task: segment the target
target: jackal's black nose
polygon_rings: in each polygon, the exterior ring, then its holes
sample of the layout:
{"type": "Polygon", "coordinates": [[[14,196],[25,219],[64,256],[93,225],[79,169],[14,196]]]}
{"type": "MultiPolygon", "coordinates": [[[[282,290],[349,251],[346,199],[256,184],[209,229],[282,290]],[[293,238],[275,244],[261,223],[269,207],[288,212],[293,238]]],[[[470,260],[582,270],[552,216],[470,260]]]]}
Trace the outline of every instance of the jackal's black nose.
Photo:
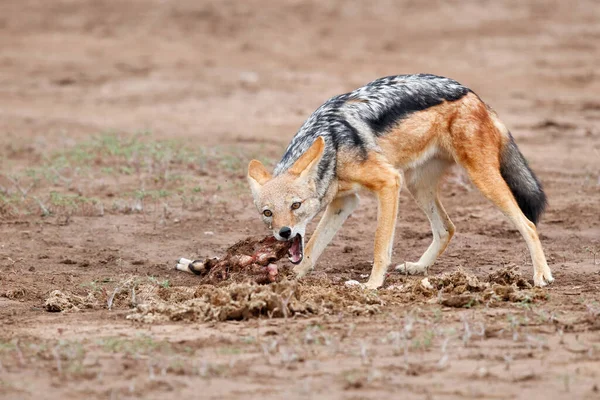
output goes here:
{"type": "Polygon", "coordinates": [[[289,238],[292,232],[292,231],[289,227],[285,226],[280,229],[279,234],[282,238],[287,239],[289,238]]]}

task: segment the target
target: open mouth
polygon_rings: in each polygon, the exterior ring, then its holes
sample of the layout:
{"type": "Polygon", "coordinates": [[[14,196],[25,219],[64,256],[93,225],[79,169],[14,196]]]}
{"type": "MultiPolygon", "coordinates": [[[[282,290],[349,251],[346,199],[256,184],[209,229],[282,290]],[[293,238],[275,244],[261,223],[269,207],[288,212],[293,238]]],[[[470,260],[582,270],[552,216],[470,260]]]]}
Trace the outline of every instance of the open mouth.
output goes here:
{"type": "Polygon", "coordinates": [[[288,251],[288,257],[290,261],[294,264],[298,264],[302,261],[303,257],[303,240],[302,235],[298,234],[293,238],[291,239],[292,243],[291,247],[288,251]]]}

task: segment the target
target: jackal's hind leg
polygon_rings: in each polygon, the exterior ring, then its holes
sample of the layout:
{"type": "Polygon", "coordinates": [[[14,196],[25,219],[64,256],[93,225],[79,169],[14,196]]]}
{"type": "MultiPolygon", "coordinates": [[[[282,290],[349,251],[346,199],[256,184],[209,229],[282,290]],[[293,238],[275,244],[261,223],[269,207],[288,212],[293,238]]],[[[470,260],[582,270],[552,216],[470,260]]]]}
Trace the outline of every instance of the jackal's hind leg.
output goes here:
{"type": "Polygon", "coordinates": [[[425,213],[430,221],[433,235],[433,240],[429,247],[417,262],[407,262],[397,265],[395,269],[403,273],[414,274],[421,274],[426,273],[428,269],[444,251],[452,238],[455,229],[438,197],[437,192],[440,179],[450,164],[442,160],[431,160],[418,169],[413,169],[405,171],[405,179],[408,188],[416,202],[425,213]]]}
{"type": "Polygon", "coordinates": [[[494,203],[510,220],[519,231],[524,239],[529,250],[532,261],[534,272],[533,278],[535,286],[542,287],[554,281],[551,271],[547,263],[539,238],[535,224],[529,220],[527,218],[520,209],[515,199],[506,183],[497,169],[493,168],[482,169],[478,170],[473,168],[468,171],[472,181],[486,197],[494,203]]]}

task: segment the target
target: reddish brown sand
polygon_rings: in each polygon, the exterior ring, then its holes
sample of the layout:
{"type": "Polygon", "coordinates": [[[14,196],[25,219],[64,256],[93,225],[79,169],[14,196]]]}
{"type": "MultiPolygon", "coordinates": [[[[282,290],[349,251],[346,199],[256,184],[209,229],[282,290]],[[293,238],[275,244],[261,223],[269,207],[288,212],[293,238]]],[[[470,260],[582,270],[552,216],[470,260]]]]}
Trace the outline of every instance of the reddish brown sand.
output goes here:
{"type": "MultiPolygon", "coordinates": [[[[250,399],[367,399],[549,398],[591,399],[600,397],[600,68],[600,8],[597,1],[300,1],[20,0],[0,3],[0,399],[250,399]],[[385,287],[376,294],[344,286],[344,281],[368,279],[376,219],[376,201],[368,195],[325,252],[315,271],[299,284],[266,285],[264,294],[245,288],[200,286],[197,277],[173,269],[176,258],[212,258],[247,236],[268,234],[255,209],[244,178],[248,159],[258,157],[272,167],[303,120],[326,99],[388,74],[427,72],[451,77],[472,88],[498,112],[543,183],[550,203],[538,230],[556,282],[546,290],[532,290],[518,278],[513,286],[487,277],[514,264],[521,277],[531,280],[532,268],[525,244],[514,227],[457,172],[443,185],[442,200],[458,230],[446,252],[429,271],[428,286],[421,278],[389,274],[385,287]],[[465,274],[454,284],[433,279],[461,268],[465,274]],[[48,312],[47,298],[65,312],[48,312]]],[[[393,261],[416,261],[431,241],[429,223],[407,193],[402,192],[393,261]]],[[[292,267],[282,260],[282,272],[292,267]]]]}

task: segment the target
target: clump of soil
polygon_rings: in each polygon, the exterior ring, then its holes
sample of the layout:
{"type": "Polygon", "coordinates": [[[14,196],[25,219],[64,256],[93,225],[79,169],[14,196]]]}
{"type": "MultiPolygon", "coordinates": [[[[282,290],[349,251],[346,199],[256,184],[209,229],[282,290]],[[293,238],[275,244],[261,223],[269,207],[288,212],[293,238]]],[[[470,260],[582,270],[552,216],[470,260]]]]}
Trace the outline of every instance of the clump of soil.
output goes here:
{"type": "Polygon", "coordinates": [[[504,268],[490,274],[484,282],[475,276],[467,273],[461,267],[453,272],[413,281],[399,287],[400,291],[437,299],[438,303],[450,307],[469,307],[483,303],[490,305],[500,302],[530,302],[547,299],[544,289],[533,288],[514,266],[504,268]]]}
{"type": "Polygon", "coordinates": [[[193,292],[186,288],[162,288],[146,303],[138,305],[128,319],[149,323],[180,320],[195,321],[217,321],[250,319],[262,316],[273,318],[329,314],[344,312],[357,315],[375,314],[385,302],[374,292],[329,285],[302,285],[297,282],[283,281],[267,285],[259,285],[252,283],[232,283],[226,286],[217,287],[209,285],[201,285],[193,292]]]}
{"type": "Polygon", "coordinates": [[[506,267],[499,270],[490,274],[488,278],[488,282],[495,284],[502,285],[515,285],[521,289],[531,289],[532,285],[519,273],[515,266],[506,267]]]}
{"type": "Polygon", "coordinates": [[[467,292],[480,292],[484,290],[487,285],[479,281],[479,279],[473,275],[466,273],[462,268],[458,268],[457,270],[451,273],[447,273],[429,278],[429,280],[433,287],[438,290],[446,293],[457,294],[461,294],[467,292]]]}
{"type": "MultiPolygon", "coordinates": [[[[48,312],[78,311],[85,308],[134,309],[127,319],[150,323],[168,321],[211,321],[242,320],[264,316],[272,318],[345,313],[356,315],[365,315],[379,313],[385,304],[400,304],[421,299],[451,307],[469,307],[484,303],[490,306],[498,305],[504,302],[530,302],[546,299],[545,290],[531,287],[515,267],[498,270],[482,280],[460,268],[453,272],[420,279],[411,279],[399,286],[391,286],[384,290],[375,291],[335,284],[326,279],[306,279],[300,282],[285,280],[264,285],[259,284],[255,281],[242,281],[246,270],[226,271],[235,281],[218,279],[219,284],[202,284],[196,287],[167,287],[153,283],[143,283],[134,277],[119,282],[113,289],[89,292],[85,297],[57,290],[52,291],[45,302],[44,307],[48,312]]],[[[242,255],[254,247],[241,248],[242,255]]],[[[240,255],[231,251],[229,260],[240,255]]]]}
{"type": "MultiPolygon", "coordinates": [[[[223,281],[252,282],[259,284],[265,284],[277,281],[280,276],[276,262],[286,255],[292,243],[288,241],[278,241],[272,236],[262,238],[250,237],[240,241],[227,249],[224,257],[193,261],[187,266],[187,270],[202,277],[202,284],[215,284],[223,281]]],[[[177,269],[184,269],[178,266],[177,269]]]]}
{"type": "Polygon", "coordinates": [[[79,295],[66,291],[54,290],[49,294],[44,303],[44,309],[49,312],[63,312],[68,311],[75,312],[84,309],[98,309],[102,308],[113,309],[130,309],[136,305],[151,302],[158,298],[168,301],[177,301],[180,299],[187,299],[192,298],[196,289],[185,287],[172,288],[168,295],[164,294],[166,289],[155,283],[151,284],[140,283],[141,278],[131,277],[118,282],[114,288],[90,291],[84,296],[79,295]]]}
{"type": "Polygon", "coordinates": [[[63,292],[59,290],[54,290],[49,295],[44,304],[45,311],[53,312],[74,311],[78,311],[83,308],[94,308],[97,304],[96,300],[90,292],[87,297],[83,297],[68,293],[63,292]]]}
{"type": "Polygon", "coordinates": [[[12,300],[22,299],[26,297],[27,292],[25,288],[19,287],[18,287],[16,288],[9,289],[0,294],[0,297],[5,297],[12,300]]]}

